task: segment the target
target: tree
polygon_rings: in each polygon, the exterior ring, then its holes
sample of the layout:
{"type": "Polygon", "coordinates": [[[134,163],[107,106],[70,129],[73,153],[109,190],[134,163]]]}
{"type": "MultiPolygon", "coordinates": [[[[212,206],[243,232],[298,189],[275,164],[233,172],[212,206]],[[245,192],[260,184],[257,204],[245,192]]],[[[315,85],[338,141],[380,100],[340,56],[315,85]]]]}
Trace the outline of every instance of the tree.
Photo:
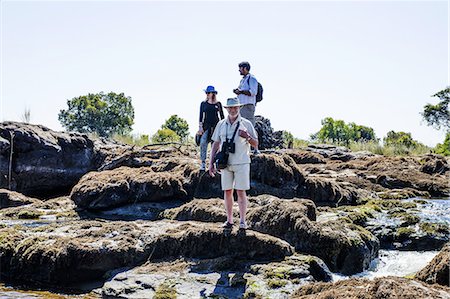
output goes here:
{"type": "Polygon", "coordinates": [[[173,131],[173,130],[166,128],[165,128],[158,130],[152,137],[152,143],[160,143],[173,142],[177,142],[180,140],[180,136],[173,131]]]}
{"type": "Polygon", "coordinates": [[[348,145],[352,141],[372,141],[370,140],[378,141],[372,128],[359,125],[353,123],[347,124],[342,120],[335,120],[331,117],[327,117],[321,121],[322,127],[317,133],[311,135],[311,139],[321,142],[330,142],[336,144],[343,144],[348,145]]]}
{"type": "Polygon", "coordinates": [[[131,102],[131,98],[126,96],[122,93],[118,94],[111,92],[107,94],[101,92],[97,94],[90,94],[83,96],[76,97],[67,101],[68,110],[60,110],[58,118],[62,125],[69,131],[76,131],[84,133],[96,133],[101,136],[105,137],[110,136],[115,133],[120,134],[125,134],[129,133],[134,122],[134,109],[131,102]]]}
{"type": "Polygon", "coordinates": [[[389,131],[386,136],[383,140],[385,146],[404,146],[408,148],[413,148],[418,147],[420,143],[412,138],[411,133],[389,131]]]}
{"type": "Polygon", "coordinates": [[[161,128],[164,129],[169,129],[173,131],[180,137],[182,141],[186,141],[188,136],[189,136],[189,126],[186,120],[185,120],[181,118],[176,115],[172,115],[169,119],[165,121],[161,128]]]}
{"type": "Polygon", "coordinates": [[[445,89],[440,91],[432,97],[439,97],[440,102],[435,105],[429,104],[429,103],[424,106],[424,110],[421,114],[424,120],[426,121],[427,125],[434,127],[438,130],[442,129],[446,130],[450,130],[450,112],[449,108],[450,98],[450,86],[445,89]]]}
{"type": "Polygon", "coordinates": [[[445,139],[443,144],[437,144],[435,150],[437,154],[441,154],[446,156],[450,156],[450,132],[447,132],[445,139]]]}

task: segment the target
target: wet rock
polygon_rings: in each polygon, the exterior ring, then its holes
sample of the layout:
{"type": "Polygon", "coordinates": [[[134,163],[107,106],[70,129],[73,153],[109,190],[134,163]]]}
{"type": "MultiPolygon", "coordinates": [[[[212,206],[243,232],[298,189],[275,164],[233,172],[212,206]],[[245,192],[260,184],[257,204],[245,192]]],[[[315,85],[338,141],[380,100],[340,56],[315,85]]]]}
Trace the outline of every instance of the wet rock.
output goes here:
{"type": "Polygon", "coordinates": [[[435,283],[446,286],[450,286],[450,274],[449,270],[450,264],[450,243],[443,247],[443,248],[437,256],[433,258],[433,259],[425,268],[418,272],[415,276],[417,279],[425,282],[431,284],[435,284],[435,283]]]}
{"type": "Polygon", "coordinates": [[[61,197],[50,199],[45,201],[37,200],[29,204],[21,206],[5,208],[0,211],[0,223],[13,223],[19,219],[34,220],[27,223],[32,224],[39,225],[62,220],[76,220],[80,218],[80,215],[75,211],[76,206],[70,198],[66,196],[67,197],[61,197]]]}
{"type": "Polygon", "coordinates": [[[102,294],[104,298],[152,298],[164,295],[180,298],[248,298],[260,296],[264,298],[273,298],[290,294],[300,285],[307,282],[324,281],[329,281],[331,276],[325,265],[320,259],[311,256],[293,255],[279,261],[264,263],[252,261],[244,261],[223,257],[212,259],[195,260],[191,259],[181,259],[174,261],[151,262],[139,267],[117,274],[102,287],[102,294]]]}
{"type": "Polygon", "coordinates": [[[2,260],[1,276],[6,280],[64,286],[85,281],[100,279],[106,272],[117,268],[135,266],[141,264],[147,259],[176,258],[180,256],[192,258],[214,258],[222,256],[229,256],[236,259],[267,260],[280,259],[292,254],[292,248],[282,240],[255,232],[248,232],[243,235],[234,230],[225,236],[219,225],[191,222],[179,222],[163,221],[149,222],[139,221],[131,222],[74,221],[63,223],[56,223],[35,228],[17,227],[8,227],[0,229],[0,253],[2,260]]]}
{"type": "Polygon", "coordinates": [[[21,206],[33,203],[40,202],[40,200],[39,199],[31,198],[17,192],[11,191],[4,189],[0,189],[0,209],[4,208],[21,206]]]}
{"type": "Polygon", "coordinates": [[[372,280],[364,279],[352,279],[344,280],[333,283],[316,283],[303,286],[295,292],[292,298],[312,299],[318,299],[333,298],[337,299],[360,298],[375,299],[379,298],[394,299],[428,298],[445,299],[450,298],[450,288],[434,285],[428,285],[419,281],[397,277],[383,277],[372,280]]]}

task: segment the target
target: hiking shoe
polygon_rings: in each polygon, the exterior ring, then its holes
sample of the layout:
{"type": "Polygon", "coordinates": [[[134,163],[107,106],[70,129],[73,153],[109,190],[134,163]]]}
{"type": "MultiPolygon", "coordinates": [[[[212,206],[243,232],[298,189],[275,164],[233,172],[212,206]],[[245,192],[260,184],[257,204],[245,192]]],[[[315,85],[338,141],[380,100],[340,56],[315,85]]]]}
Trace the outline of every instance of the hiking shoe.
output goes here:
{"type": "Polygon", "coordinates": [[[202,162],[201,165],[200,170],[203,171],[206,169],[206,165],[205,162],[202,162]]]}
{"type": "Polygon", "coordinates": [[[233,226],[233,224],[228,222],[229,221],[225,221],[222,226],[223,228],[227,229],[231,229],[233,226]]]}
{"type": "Polygon", "coordinates": [[[239,228],[245,230],[249,227],[248,226],[246,222],[240,222],[239,228]]]}

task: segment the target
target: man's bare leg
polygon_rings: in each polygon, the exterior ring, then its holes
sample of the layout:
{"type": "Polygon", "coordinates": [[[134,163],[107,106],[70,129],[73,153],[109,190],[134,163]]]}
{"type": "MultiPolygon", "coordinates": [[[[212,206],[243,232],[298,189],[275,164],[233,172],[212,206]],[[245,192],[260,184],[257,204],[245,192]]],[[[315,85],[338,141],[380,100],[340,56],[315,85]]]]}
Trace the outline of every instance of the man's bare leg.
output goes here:
{"type": "Polygon", "coordinates": [[[238,202],[240,218],[240,223],[246,223],[246,214],[248,202],[247,200],[246,191],[244,190],[236,190],[238,198],[238,202]]]}
{"type": "Polygon", "coordinates": [[[229,190],[225,190],[224,193],[224,203],[227,215],[227,219],[228,223],[232,224],[233,222],[233,189],[229,190]]]}

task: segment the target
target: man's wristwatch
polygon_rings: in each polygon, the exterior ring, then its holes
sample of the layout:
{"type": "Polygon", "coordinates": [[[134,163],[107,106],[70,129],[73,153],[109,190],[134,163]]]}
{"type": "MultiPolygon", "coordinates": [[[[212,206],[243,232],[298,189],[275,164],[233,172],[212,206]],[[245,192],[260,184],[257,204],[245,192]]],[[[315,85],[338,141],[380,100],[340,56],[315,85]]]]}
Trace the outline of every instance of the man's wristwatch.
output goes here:
{"type": "Polygon", "coordinates": [[[252,139],[251,135],[250,137],[249,135],[246,139],[248,142],[252,139]]]}

